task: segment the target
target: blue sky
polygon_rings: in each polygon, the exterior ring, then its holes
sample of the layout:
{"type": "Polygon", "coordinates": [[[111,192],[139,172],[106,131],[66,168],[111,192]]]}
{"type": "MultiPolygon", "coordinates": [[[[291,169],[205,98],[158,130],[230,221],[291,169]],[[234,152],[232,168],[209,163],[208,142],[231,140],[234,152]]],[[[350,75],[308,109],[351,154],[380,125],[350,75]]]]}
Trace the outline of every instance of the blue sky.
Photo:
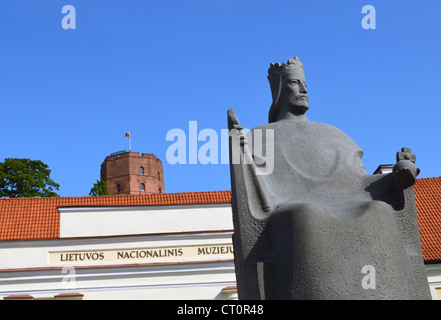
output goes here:
{"type": "Polygon", "coordinates": [[[344,131],[364,150],[363,163],[370,174],[381,164],[394,164],[396,152],[403,146],[411,147],[416,154],[422,177],[440,176],[441,66],[441,2],[437,0],[411,1],[373,0],[307,1],[235,1],[59,0],[1,0],[0,5],[0,161],[7,157],[39,159],[48,164],[52,171],[52,178],[61,185],[60,196],[86,196],[99,176],[101,162],[112,152],[128,149],[128,139],[123,136],[127,130],[132,133],[132,151],[156,154],[163,162],[166,192],[230,190],[229,166],[225,164],[167,164],[165,151],[173,143],[166,140],[167,132],[175,127],[188,132],[189,121],[197,121],[198,130],[210,128],[219,132],[227,127],[226,110],[233,107],[243,126],[249,128],[266,123],[271,97],[267,74],[269,63],[284,62],[297,55],[304,63],[310,106],[308,120],[329,123],[344,131]],[[63,5],[73,5],[76,10],[76,30],[66,30],[61,27],[63,5]],[[373,5],[376,10],[376,30],[366,30],[361,27],[364,5],[373,5]]]}

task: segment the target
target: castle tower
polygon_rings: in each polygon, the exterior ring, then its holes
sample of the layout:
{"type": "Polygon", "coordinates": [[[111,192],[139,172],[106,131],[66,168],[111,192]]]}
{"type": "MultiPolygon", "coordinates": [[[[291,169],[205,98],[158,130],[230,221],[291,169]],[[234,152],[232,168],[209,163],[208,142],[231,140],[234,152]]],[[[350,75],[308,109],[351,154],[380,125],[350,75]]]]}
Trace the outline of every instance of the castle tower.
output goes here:
{"type": "Polygon", "coordinates": [[[155,155],[151,154],[132,152],[120,151],[107,156],[101,166],[101,180],[108,182],[108,192],[110,195],[129,194],[154,194],[165,193],[164,189],[163,170],[162,163],[155,155]]]}

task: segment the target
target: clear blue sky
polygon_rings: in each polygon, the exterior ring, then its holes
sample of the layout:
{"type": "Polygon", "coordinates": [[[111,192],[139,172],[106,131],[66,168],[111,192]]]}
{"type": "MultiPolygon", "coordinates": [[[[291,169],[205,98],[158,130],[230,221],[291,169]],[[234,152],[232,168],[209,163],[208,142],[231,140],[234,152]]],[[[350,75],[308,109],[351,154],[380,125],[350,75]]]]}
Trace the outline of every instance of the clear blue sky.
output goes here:
{"type": "Polygon", "coordinates": [[[166,160],[166,150],[173,143],[166,141],[166,133],[175,127],[188,132],[189,121],[197,121],[199,130],[210,128],[219,132],[227,127],[226,110],[233,107],[243,126],[249,128],[266,123],[271,99],[267,70],[271,62],[284,62],[297,55],[304,63],[310,101],[309,119],[334,125],[348,134],[365,152],[363,161],[368,172],[372,173],[379,164],[395,164],[395,153],[403,146],[412,147],[423,177],[441,176],[440,124],[441,120],[441,4],[440,0],[406,1],[379,0],[301,1],[231,1],[63,0],[1,0],[0,5],[0,161],[7,157],[39,159],[48,164],[52,171],[52,178],[61,185],[60,196],[85,196],[99,177],[101,162],[112,152],[128,149],[128,139],[123,136],[127,130],[132,133],[132,151],[156,154],[163,162],[166,192],[230,190],[229,166],[225,164],[169,165],[166,160]],[[76,10],[76,30],[64,30],[61,25],[63,5],[73,5],[76,10]],[[376,8],[376,30],[362,29],[362,7],[369,4],[376,8]]]}

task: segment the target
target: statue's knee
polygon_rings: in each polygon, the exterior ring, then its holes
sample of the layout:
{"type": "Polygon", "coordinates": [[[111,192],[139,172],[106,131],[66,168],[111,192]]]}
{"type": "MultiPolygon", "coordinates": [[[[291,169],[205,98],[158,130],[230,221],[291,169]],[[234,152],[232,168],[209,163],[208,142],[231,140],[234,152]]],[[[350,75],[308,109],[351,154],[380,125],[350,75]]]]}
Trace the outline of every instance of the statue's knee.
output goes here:
{"type": "Polygon", "coordinates": [[[277,213],[275,214],[280,215],[287,215],[287,214],[296,216],[297,215],[308,215],[320,213],[323,213],[323,209],[319,206],[315,204],[311,203],[293,203],[295,204],[290,204],[278,207],[277,213]]]}
{"type": "Polygon", "coordinates": [[[323,211],[321,207],[315,204],[309,203],[300,203],[296,208],[297,211],[300,212],[308,214],[309,213],[322,213],[323,211]]]}
{"type": "Polygon", "coordinates": [[[366,211],[377,212],[383,212],[387,211],[391,209],[391,206],[388,204],[382,201],[378,201],[374,200],[375,201],[370,201],[364,204],[365,209],[366,211]]]}

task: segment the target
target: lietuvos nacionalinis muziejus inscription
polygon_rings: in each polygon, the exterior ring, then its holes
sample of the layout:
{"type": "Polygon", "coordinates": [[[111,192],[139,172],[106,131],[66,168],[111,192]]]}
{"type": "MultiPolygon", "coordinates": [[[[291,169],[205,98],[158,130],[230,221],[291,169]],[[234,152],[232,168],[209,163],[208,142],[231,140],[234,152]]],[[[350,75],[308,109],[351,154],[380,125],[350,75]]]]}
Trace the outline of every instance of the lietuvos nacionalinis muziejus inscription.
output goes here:
{"type": "Polygon", "coordinates": [[[233,256],[233,247],[231,243],[227,244],[199,245],[193,245],[170,247],[142,248],[130,249],[113,249],[86,251],[49,252],[49,262],[52,264],[81,264],[95,262],[107,263],[110,262],[130,262],[134,261],[143,262],[156,262],[176,260],[211,259],[231,259],[233,256]]]}
{"type": "Polygon", "coordinates": [[[383,175],[368,175],[361,161],[363,150],[344,133],[331,125],[310,121],[306,117],[309,104],[303,66],[297,57],[282,64],[271,64],[268,74],[273,100],[269,113],[269,123],[258,127],[245,134],[233,110],[228,110],[228,121],[230,132],[230,159],[237,150],[237,140],[243,160],[240,164],[230,161],[231,175],[235,262],[239,299],[431,299],[422,257],[413,187],[419,171],[415,166],[415,158],[410,149],[404,148],[397,156],[397,162],[392,173],[383,175]],[[368,264],[375,272],[375,286],[363,286],[364,269],[368,264]],[[273,150],[273,168],[265,175],[265,161],[261,161],[264,150],[273,150]]]}

